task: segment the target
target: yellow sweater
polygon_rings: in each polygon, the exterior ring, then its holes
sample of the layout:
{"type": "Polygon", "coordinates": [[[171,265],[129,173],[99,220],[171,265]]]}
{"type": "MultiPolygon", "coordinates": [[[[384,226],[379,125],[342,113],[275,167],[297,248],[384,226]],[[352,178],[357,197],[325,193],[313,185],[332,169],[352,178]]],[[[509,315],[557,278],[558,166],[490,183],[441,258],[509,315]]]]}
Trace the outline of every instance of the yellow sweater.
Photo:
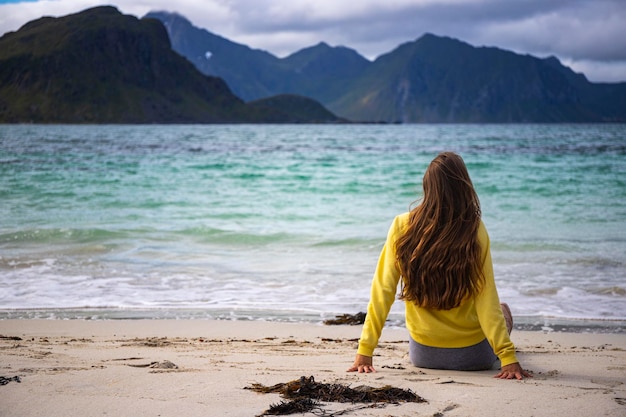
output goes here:
{"type": "MultiPolygon", "coordinates": [[[[508,335],[495,284],[490,248],[490,241],[485,225],[481,222],[478,232],[482,253],[485,284],[481,293],[456,308],[449,310],[432,310],[419,307],[410,302],[405,302],[405,314],[406,326],[412,339],[425,346],[448,348],[468,347],[478,343],[486,338],[501,362],[502,366],[517,362],[515,348],[508,335]]],[[[395,242],[407,226],[409,213],[405,213],[395,218],[389,230],[386,242],[382,250],[372,282],[371,295],[366,318],[359,343],[358,354],[372,357],[390,309],[396,297],[400,274],[396,261],[395,242]]]]}

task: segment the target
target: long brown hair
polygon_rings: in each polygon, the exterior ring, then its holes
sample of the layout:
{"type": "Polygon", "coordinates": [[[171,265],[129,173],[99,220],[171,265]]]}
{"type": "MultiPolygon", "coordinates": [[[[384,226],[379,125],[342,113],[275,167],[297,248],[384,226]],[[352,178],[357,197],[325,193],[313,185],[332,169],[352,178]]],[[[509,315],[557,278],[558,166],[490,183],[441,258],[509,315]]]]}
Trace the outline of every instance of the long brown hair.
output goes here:
{"type": "Polygon", "coordinates": [[[410,212],[408,230],[396,241],[397,260],[401,271],[403,282],[400,299],[431,309],[448,310],[459,306],[464,300],[480,291],[484,282],[482,271],[481,252],[477,234],[481,217],[480,204],[463,159],[457,154],[450,152],[442,152],[431,163],[424,174],[423,183],[424,194],[421,203],[410,212]]]}

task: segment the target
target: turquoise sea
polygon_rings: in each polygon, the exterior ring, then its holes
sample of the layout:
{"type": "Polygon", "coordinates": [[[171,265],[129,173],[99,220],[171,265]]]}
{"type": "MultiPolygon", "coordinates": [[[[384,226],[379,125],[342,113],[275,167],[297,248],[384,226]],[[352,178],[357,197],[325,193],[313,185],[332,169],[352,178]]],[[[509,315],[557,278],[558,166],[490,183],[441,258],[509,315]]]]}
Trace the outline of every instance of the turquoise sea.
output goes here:
{"type": "MultiPolygon", "coordinates": [[[[370,281],[391,220],[420,198],[423,171],[440,150],[459,152],[465,160],[482,203],[483,217],[491,238],[496,280],[502,300],[508,302],[518,323],[551,328],[563,322],[623,329],[626,322],[626,125],[150,125],[132,126],[0,125],[0,318],[221,318],[319,322],[336,314],[364,312],[368,301],[370,281]]],[[[401,323],[403,307],[397,301],[389,318],[401,323]]]]}

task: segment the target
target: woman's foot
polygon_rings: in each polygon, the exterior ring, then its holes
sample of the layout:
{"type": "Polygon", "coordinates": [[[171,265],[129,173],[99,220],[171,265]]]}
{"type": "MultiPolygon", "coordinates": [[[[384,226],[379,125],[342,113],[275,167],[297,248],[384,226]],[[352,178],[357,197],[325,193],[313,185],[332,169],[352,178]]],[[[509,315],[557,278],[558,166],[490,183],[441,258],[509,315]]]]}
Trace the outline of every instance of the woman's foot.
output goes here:
{"type": "Polygon", "coordinates": [[[508,305],[505,303],[500,303],[501,307],[505,320],[507,329],[509,334],[512,332],[513,326],[513,320],[511,312],[508,305]]]}

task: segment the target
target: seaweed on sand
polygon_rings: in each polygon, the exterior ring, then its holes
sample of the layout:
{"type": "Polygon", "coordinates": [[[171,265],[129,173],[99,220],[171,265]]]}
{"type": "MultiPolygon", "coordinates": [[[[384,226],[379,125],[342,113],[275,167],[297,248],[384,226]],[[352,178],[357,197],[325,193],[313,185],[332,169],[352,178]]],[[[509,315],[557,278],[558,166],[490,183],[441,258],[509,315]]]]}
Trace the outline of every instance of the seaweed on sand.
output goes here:
{"type": "Polygon", "coordinates": [[[335,319],[329,319],[324,321],[324,325],[341,325],[345,324],[350,325],[358,325],[363,324],[365,320],[366,314],[365,312],[360,312],[353,315],[351,314],[345,314],[336,316],[335,319]]]}
{"type": "Polygon", "coordinates": [[[271,404],[269,409],[264,412],[261,416],[266,415],[285,415],[299,413],[305,413],[317,409],[321,409],[321,405],[319,402],[306,398],[301,398],[288,401],[282,401],[277,404],[271,404]]]}
{"type": "Polygon", "coordinates": [[[7,385],[9,382],[14,381],[18,383],[21,383],[21,380],[19,376],[8,377],[0,376],[0,385],[7,385]]]}
{"type": "MultiPolygon", "coordinates": [[[[283,398],[290,400],[289,402],[284,402],[267,410],[263,415],[281,415],[306,412],[321,408],[318,401],[328,402],[351,403],[390,403],[397,404],[401,402],[426,402],[426,400],[410,390],[389,386],[378,388],[363,386],[352,388],[346,385],[340,384],[319,383],[315,381],[313,376],[307,377],[302,376],[299,380],[295,380],[285,383],[281,383],[271,386],[265,386],[261,384],[254,384],[245,388],[261,393],[278,393],[283,398]],[[300,407],[305,403],[309,408],[303,411],[300,407]]],[[[338,414],[325,414],[322,410],[322,415],[340,415],[338,414]]]]}

